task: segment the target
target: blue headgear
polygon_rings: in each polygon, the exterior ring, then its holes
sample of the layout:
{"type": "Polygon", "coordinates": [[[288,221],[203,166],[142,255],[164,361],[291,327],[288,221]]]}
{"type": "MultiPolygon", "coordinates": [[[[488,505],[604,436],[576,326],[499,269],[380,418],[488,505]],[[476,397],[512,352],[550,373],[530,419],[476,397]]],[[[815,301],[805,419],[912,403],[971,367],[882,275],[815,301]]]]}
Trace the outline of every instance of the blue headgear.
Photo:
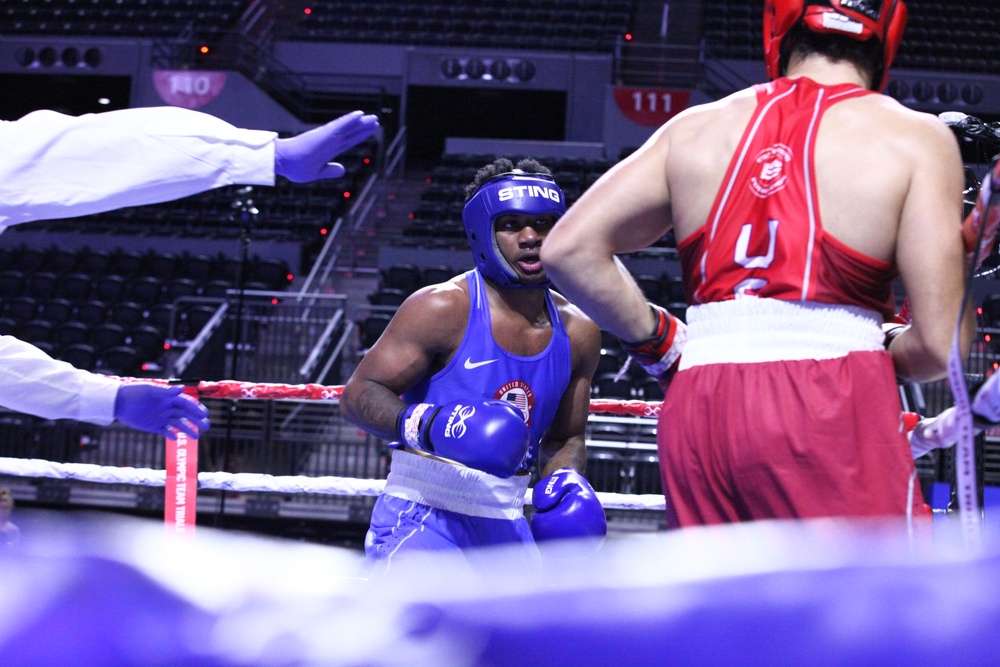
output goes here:
{"type": "Polygon", "coordinates": [[[536,285],[521,285],[519,276],[502,255],[496,243],[493,221],[499,216],[505,214],[538,216],[553,215],[558,219],[566,210],[565,196],[551,176],[538,173],[529,173],[517,169],[495,177],[482,184],[464,206],[463,221],[477,267],[484,276],[505,287],[544,287],[550,284],[548,280],[536,285]]]}

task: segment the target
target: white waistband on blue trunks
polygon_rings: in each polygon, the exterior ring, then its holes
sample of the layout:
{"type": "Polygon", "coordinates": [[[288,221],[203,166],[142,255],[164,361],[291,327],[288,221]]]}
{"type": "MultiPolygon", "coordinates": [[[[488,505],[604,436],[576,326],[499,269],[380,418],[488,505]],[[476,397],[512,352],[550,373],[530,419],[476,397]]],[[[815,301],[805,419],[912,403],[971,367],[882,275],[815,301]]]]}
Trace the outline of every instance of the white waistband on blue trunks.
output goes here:
{"type": "Polygon", "coordinates": [[[716,363],[749,363],[791,360],[839,358],[855,351],[884,350],[883,317],[876,312],[856,306],[824,304],[815,302],[797,302],[763,298],[746,297],[733,300],[696,305],[688,308],[686,312],[688,338],[681,357],[680,369],[716,363]]]}
{"type": "Polygon", "coordinates": [[[523,516],[524,501],[530,475],[523,474],[504,479],[470,468],[452,464],[433,458],[412,453],[403,449],[396,449],[393,453],[391,467],[383,492],[388,495],[421,503],[436,508],[479,517],[501,519],[515,519],[523,516]]]}

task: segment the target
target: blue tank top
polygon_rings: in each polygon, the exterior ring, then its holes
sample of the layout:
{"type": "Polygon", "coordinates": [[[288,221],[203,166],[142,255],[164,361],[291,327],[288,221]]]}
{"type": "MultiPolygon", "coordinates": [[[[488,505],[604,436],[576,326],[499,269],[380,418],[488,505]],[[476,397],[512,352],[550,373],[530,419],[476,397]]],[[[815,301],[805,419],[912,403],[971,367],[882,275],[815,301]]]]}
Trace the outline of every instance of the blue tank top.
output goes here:
{"type": "Polygon", "coordinates": [[[420,382],[401,396],[407,404],[428,403],[438,404],[456,400],[476,398],[509,400],[522,411],[529,426],[531,440],[528,452],[518,471],[531,471],[537,459],[540,441],[555,415],[562,397],[568,385],[571,372],[571,355],[569,339],[550,291],[546,290],[545,299],[552,327],[552,337],[547,347],[537,355],[528,357],[513,355],[502,348],[494,341],[487,295],[483,277],[474,269],[466,273],[471,299],[469,321],[462,342],[453,357],[443,369],[420,382]]]}

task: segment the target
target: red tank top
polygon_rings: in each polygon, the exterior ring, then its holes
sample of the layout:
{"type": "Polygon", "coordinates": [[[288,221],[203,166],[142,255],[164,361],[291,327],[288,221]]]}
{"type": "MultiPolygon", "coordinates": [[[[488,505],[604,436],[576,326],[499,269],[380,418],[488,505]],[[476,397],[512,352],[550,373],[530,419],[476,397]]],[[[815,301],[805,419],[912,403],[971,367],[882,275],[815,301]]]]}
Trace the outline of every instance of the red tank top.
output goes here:
{"type": "Polygon", "coordinates": [[[862,254],[824,233],[815,180],[814,152],[817,130],[825,110],[842,100],[873,92],[853,85],[822,86],[806,78],[778,80],[756,87],[757,107],[733,157],[706,224],[679,244],[687,300],[692,305],[750,296],[863,306],[891,318],[894,306],[891,281],[897,275],[895,265],[862,254]]]}

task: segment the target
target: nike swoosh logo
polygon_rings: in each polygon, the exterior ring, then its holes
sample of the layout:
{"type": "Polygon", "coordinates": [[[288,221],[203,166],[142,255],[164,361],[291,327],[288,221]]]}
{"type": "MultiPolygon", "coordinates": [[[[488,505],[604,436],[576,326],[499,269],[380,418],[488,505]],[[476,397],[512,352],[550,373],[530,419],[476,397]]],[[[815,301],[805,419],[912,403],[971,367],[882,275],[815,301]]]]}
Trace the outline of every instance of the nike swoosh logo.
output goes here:
{"type": "Polygon", "coordinates": [[[464,364],[464,368],[470,370],[486,365],[496,362],[499,359],[492,359],[484,361],[476,362],[472,362],[471,357],[470,357],[465,360],[464,364]]]}

